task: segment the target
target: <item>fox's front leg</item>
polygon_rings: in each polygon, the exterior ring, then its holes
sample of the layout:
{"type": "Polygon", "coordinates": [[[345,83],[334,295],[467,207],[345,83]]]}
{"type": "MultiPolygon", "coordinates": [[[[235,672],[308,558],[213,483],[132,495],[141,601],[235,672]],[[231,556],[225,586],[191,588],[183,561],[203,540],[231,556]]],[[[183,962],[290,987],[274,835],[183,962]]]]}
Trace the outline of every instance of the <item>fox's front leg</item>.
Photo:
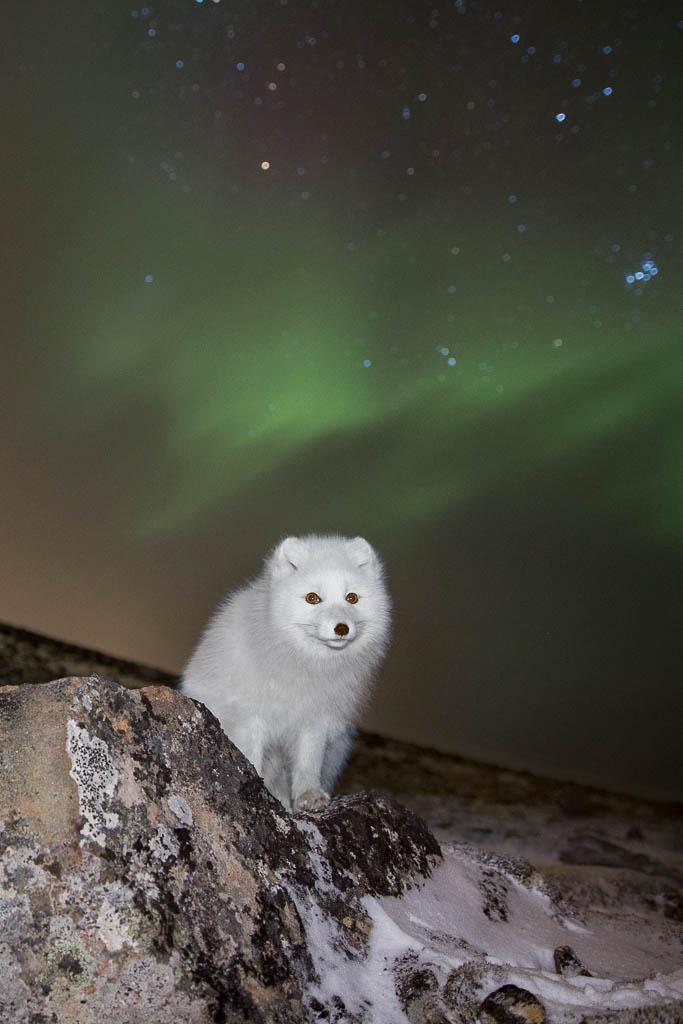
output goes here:
{"type": "Polygon", "coordinates": [[[232,741],[252,764],[259,775],[263,777],[264,757],[267,731],[265,721],[256,715],[229,729],[228,736],[232,741]]]}
{"type": "Polygon", "coordinates": [[[330,801],[330,794],[322,789],[321,776],[324,754],[330,730],[325,722],[301,729],[294,746],[292,770],[292,802],[294,811],[312,811],[321,809],[330,801]]]}

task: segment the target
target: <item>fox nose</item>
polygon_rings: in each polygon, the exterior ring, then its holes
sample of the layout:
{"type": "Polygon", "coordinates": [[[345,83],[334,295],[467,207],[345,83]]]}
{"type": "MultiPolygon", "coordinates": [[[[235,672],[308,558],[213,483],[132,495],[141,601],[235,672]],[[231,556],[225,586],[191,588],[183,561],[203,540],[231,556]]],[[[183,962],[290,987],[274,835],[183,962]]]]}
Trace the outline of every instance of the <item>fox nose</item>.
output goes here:
{"type": "Polygon", "coordinates": [[[344,623],[339,623],[334,627],[334,631],[337,636],[342,637],[346,636],[349,632],[349,626],[344,623]]]}

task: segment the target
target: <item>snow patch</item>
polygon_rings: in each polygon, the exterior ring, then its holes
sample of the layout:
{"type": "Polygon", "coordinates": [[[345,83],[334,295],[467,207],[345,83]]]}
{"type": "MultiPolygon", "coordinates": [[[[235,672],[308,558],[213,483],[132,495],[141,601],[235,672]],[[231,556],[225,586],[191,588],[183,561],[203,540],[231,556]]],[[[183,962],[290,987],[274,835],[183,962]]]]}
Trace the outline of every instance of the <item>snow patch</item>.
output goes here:
{"type": "MultiPolygon", "coordinates": [[[[444,848],[444,860],[427,880],[397,897],[364,897],[360,902],[371,926],[361,948],[352,948],[337,921],[293,886],[288,886],[305,928],[317,978],[307,991],[307,1001],[334,1008],[330,1021],[352,1020],[361,1024],[391,1024],[408,1019],[399,999],[401,972],[426,969],[435,977],[441,1001],[450,975],[465,965],[473,965],[481,999],[503,984],[513,984],[534,994],[543,1003],[553,1024],[577,1024],[586,1014],[647,1006],[679,999],[683,993],[683,971],[675,953],[657,933],[657,924],[632,931],[599,914],[590,918],[589,928],[559,917],[552,901],[531,876],[528,884],[498,867],[504,885],[501,917],[489,911],[491,864],[459,845],[444,848]],[[594,976],[563,977],[554,967],[554,949],[570,944],[594,976]]],[[[315,847],[318,831],[312,822],[296,822],[315,847]]],[[[332,895],[333,887],[323,874],[317,884],[318,893],[332,895]]]]}

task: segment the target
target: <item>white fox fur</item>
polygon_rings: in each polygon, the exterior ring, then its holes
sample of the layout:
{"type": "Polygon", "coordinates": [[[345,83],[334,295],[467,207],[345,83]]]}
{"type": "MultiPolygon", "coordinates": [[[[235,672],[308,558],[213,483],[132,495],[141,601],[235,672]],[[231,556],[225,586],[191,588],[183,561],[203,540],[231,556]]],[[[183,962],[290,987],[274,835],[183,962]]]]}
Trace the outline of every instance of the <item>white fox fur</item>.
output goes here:
{"type": "Polygon", "coordinates": [[[349,753],[354,724],[371,688],[372,678],[387,648],[390,626],[390,601],[384,582],[383,566],[373,548],[362,538],[312,535],[285,538],[268,557],[260,576],[226,597],[209,623],[184,672],[181,684],[182,692],[203,702],[218,717],[226,734],[253,764],[272,793],[290,810],[314,810],[325,804],[349,753]],[[311,595],[321,598],[311,604],[311,595]]]}

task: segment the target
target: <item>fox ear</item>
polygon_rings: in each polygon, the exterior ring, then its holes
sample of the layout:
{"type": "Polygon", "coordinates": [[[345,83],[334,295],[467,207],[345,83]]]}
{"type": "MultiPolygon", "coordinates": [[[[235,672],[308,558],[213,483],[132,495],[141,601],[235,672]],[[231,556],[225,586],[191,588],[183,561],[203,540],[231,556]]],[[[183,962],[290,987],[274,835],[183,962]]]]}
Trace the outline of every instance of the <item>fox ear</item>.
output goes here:
{"type": "Polygon", "coordinates": [[[305,544],[299,538],[293,537],[287,537],[276,547],[270,559],[271,565],[274,571],[284,573],[297,571],[304,559],[305,553],[305,544]]]}
{"type": "Polygon", "coordinates": [[[376,570],[378,561],[375,551],[367,541],[361,537],[357,537],[347,542],[347,549],[351,558],[358,567],[366,567],[372,570],[376,570]]]}

